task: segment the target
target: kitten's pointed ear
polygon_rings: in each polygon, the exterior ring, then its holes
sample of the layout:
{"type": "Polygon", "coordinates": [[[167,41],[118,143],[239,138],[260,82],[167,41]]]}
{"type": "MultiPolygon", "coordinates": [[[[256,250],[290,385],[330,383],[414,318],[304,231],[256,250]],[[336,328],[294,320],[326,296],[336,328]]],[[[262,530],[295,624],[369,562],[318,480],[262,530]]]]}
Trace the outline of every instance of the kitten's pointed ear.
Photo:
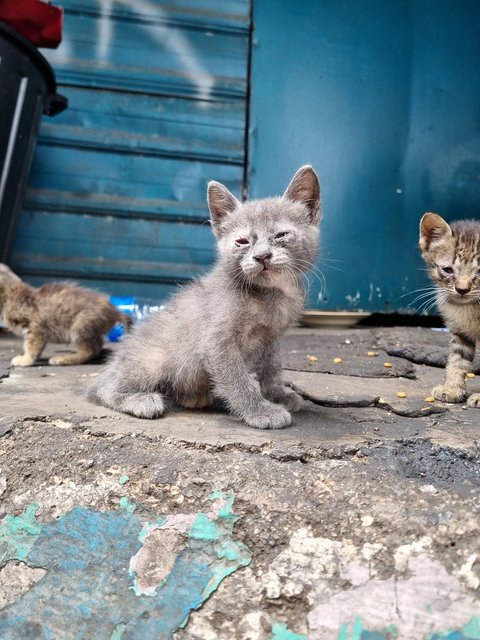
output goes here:
{"type": "Polygon", "coordinates": [[[207,195],[209,210],[210,208],[212,226],[214,231],[217,236],[221,234],[221,230],[223,219],[241,205],[238,200],[225,186],[218,182],[214,181],[209,181],[207,195]]]}
{"type": "Polygon", "coordinates": [[[428,212],[422,216],[420,223],[420,238],[419,240],[421,249],[428,250],[432,243],[437,243],[449,238],[453,235],[450,227],[446,221],[436,213],[428,212]]]}
{"type": "Polygon", "coordinates": [[[0,263],[0,279],[3,279],[4,281],[8,281],[12,283],[15,282],[21,282],[21,280],[6,264],[2,263],[0,263]]]}
{"type": "Polygon", "coordinates": [[[295,202],[299,202],[307,207],[309,212],[311,222],[317,224],[321,216],[321,206],[320,185],[318,177],[312,166],[308,165],[304,165],[296,172],[285,192],[283,197],[295,202]]]}

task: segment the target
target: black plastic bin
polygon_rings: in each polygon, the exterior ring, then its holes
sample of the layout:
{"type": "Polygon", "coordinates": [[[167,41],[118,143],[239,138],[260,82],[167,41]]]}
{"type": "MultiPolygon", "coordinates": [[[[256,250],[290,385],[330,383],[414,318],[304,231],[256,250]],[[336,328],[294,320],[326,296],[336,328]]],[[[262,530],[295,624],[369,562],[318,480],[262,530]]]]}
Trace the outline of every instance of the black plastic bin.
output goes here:
{"type": "Polygon", "coordinates": [[[8,262],[16,225],[20,212],[35,148],[40,120],[42,113],[52,116],[58,114],[68,106],[68,100],[56,92],[56,81],[54,73],[49,63],[32,44],[4,22],[0,21],[0,262],[8,262]]]}

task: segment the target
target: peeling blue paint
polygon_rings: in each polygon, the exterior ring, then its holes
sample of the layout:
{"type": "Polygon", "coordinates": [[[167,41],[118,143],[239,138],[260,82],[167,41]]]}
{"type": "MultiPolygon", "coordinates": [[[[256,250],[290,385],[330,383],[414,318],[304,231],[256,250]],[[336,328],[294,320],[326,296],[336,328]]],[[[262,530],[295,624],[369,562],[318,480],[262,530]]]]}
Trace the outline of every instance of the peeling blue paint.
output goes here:
{"type": "Polygon", "coordinates": [[[119,484],[123,485],[127,483],[129,480],[129,476],[127,475],[122,475],[119,479],[119,484]]]}
{"type": "Polygon", "coordinates": [[[124,631],[126,626],[124,623],[119,623],[121,624],[116,625],[110,638],[110,640],[121,640],[124,631]]]}
{"type": "MultiPolygon", "coordinates": [[[[353,625],[349,623],[342,624],[336,640],[395,640],[398,636],[398,630],[395,625],[391,625],[383,630],[377,631],[370,631],[365,629],[362,619],[358,616],[354,618],[353,625]]],[[[473,616],[466,625],[459,630],[450,630],[443,632],[436,632],[426,636],[421,640],[480,640],[480,616],[473,616]]]]}
{"type": "Polygon", "coordinates": [[[473,616],[466,625],[463,626],[462,629],[449,631],[442,633],[436,633],[428,637],[426,640],[480,640],[480,616],[473,616]]]}
{"type": "Polygon", "coordinates": [[[41,532],[42,526],[36,519],[37,504],[33,503],[27,506],[23,514],[19,516],[7,515],[0,527],[0,566],[2,566],[9,560],[24,560],[28,555],[41,532]]]}
{"type": "Polygon", "coordinates": [[[111,513],[103,513],[79,506],[53,522],[40,524],[35,519],[36,505],[31,505],[22,516],[6,518],[0,530],[2,564],[13,558],[22,559],[30,566],[46,568],[44,577],[15,602],[5,608],[0,619],[0,639],[16,640],[20,637],[34,637],[39,640],[63,637],[67,628],[71,637],[113,640],[135,640],[142,638],[169,639],[178,628],[187,622],[191,611],[200,607],[226,576],[250,562],[252,556],[243,544],[232,539],[233,529],[237,517],[232,512],[233,496],[229,494],[214,499],[211,513],[160,517],[154,523],[154,527],[172,528],[174,521],[190,522],[191,531],[187,531],[188,542],[175,558],[172,568],[152,597],[134,595],[132,588],[132,578],[128,570],[131,558],[137,554],[146,538],[145,527],[130,507],[136,507],[126,497],[121,510],[111,513]]]}
{"type": "MultiPolygon", "coordinates": [[[[208,497],[213,503],[211,513],[196,513],[192,522],[188,526],[186,521],[181,525],[185,527],[185,533],[188,537],[187,547],[178,555],[177,562],[184,556],[188,556],[193,549],[197,558],[206,555],[209,577],[202,590],[202,601],[206,600],[218,587],[222,580],[240,567],[248,565],[251,560],[251,556],[245,545],[232,539],[233,528],[238,518],[232,511],[234,495],[215,492],[208,497]]],[[[177,528],[178,523],[170,525],[167,518],[161,518],[157,522],[147,524],[140,533],[139,540],[144,543],[148,535],[155,529],[177,528]]],[[[143,595],[133,574],[134,583],[133,590],[138,595],[143,595]]],[[[157,587],[163,588],[164,582],[157,587]]]]}
{"type": "Polygon", "coordinates": [[[125,496],[120,499],[119,504],[119,505],[121,509],[127,511],[128,513],[132,513],[136,510],[136,505],[130,501],[128,497],[126,496],[125,496]]]}
{"type": "Polygon", "coordinates": [[[285,624],[276,622],[272,624],[272,640],[307,640],[307,636],[295,633],[289,630],[285,624]]]}

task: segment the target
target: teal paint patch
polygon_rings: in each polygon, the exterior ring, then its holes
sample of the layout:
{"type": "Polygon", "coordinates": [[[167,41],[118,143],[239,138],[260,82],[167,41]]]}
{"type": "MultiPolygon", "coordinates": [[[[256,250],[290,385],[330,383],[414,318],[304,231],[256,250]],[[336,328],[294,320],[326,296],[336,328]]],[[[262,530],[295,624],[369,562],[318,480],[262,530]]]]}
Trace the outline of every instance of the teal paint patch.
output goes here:
{"type": "MultiPolygon", "coordinates": [[[[199,512],[192,518],[177,516],[170,522],[168,518],[145,525],[140,534],[139,539],[143,544],[151,533],[156,529],[165,530],[171,528],[181,531],[188,539],[185,549],[177,556],[177,563],[192,555],[191,563],[204,562],[208,569],[208,579],[203,586],[200,605],[216,590],[223,579],[241,567],[249,565],[251,559],[251,555],[246,546],[233,539],[233,528],[238,518],[232,510],[235,495],[215,492],[208,498],[213,502],[211,512],[207,513],[199,512]]],[[[134,557],[130,565],[133,582],[133,591],[137,596],[153,594],[141,590],[136,570],[137,561],[134,557]]],[[[159,593],[168,582],[169,578],[158,584],[155,592],[159,593]]],[[[189,622],[187,617],[182,626],[189,622]]]]}
{"type": "Polygon", "coordinates": [[[480,616],[474,616],[459,630],[452,630],[444,632],[431,634],[427,640],[480,640],[480,616]]]}
{"type": "MultiPolygon", "coordinates": [[[[213,575],[203,593],[203,597],[207,599],[218,587],[222,580],[240,567],[248,566],[251,561],[251,554],[243,543],[232,540],[234,526],[239,517],[233,513],[234,494],[216,491],[208,497],[214,502],[213,512],[217,514],[217,520],[211,521],[215,526],[215,531],[211,530],[203,520],[205,536],[214,536],[210,538],[216,542],[213,546],[216,556],[216,561],[212,568],[213,575]]],[[[196,533],[198,534],[198,527],[196,533]]]]}
{"type": "Polygon", "coordinates": [[[307,640],[307,636],[295,633],[289,630],[285,624],[276,622],[272,624],[272,640],[307,640]]]}
{"type": "Polygon", "coordinates": [[[219,535],[218,529],[215,523],[204,513],[198,513],[195,518],[195,520],[189,533],[190,537],[203,540],[208,540],[210,541],[217,540],[219,535]]]}
{"type": "Polygon", "coordinates": [[[121,509],[127,511],[128,513],[132,513],[136,510],[136,505],[130,501],[128,497],[126,496],[125,496],[120,499],[119,504],[119,505],[121,509]]]}
{"type": "Polygon", "coordinates": [[[384,629],[379,631],[370,631],[365,629],[361,617],[357,616],[354,619],[353,624],[347,623],[342,624],[336,640],[395,640],[398,636],[398,631],[395,625],[390,625],[384,629]]]}
{"type": "Polygon", "coordinates": [[[119,479],[119,484],[124,485],[129,481],[129,476],[127,475],[122,475],[119,479]]]}
{"type": "Polygon", "coordinates": [[[148,536],[150,532],[157,528],[161,528],[167,521],[166,517],[161,517],[153,523],[148,524],[143,527],[138,537],[139,540],[142,544],[148,536]]]}
{"type": "Polygon", "coordinates": [[[110,638],[110,640],[121,640],[124,631],[126,627],[125,623],[121,623],[116,625],[114,629],[110,638]]]}
{"type": "Polygon", "coordinates": [[[32,503],[25,510],[23,514],[19,516],[7,515],[0,527],[0,567],[10,560],[25,560],[33,547],[42,529],[42,525],[36,519],[35,515],[38,508],[38,504],[32,503]]]}
{"type": "Polygon", "coordinates": [[[361,618],[357,616],[354,621],[352,626],[350,630],[350,624],[346,623],[341,626],[337,640],[362,640],[362,635],[363,627],[362,623],[361,618]]]}
{"type": "Polygon", "coordinates": [[[474,640],[480,640],[480,616],[473,616],[469,622],[463,627],[462,631],[469,639],[474,640]]]}

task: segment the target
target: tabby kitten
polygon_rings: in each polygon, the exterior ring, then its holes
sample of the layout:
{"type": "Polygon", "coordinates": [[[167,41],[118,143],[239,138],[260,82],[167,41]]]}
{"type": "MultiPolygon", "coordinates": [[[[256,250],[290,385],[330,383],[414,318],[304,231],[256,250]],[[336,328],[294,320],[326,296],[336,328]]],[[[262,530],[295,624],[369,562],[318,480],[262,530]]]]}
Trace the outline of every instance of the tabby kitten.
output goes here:
{"type": "Polygon", "coordinates": [[[127,328],[131,325],[131,319],[111,305],[106,297],[94,291],[68,283],[51,283],[36,289],[24,283],[5,265],[0,265],[0,316],[11,331],[24,336],[24,354],[15,356],[11,361],[11,365],[23,367],[33,365],[40,356],[47,343],[72,344],[77,350],[73,353],[51,357],[48,362],[53,365],[71,365],[85,363],[99,354],[103,345],[103,338],[116,322],[123,322],[127,328]]]}
{"type": "Polygon", "coordinates": [[[175,295],[165,309],[147,319],[122,343],[89,392],[89,399],[113,409],[143,418],[155,418],[164,413],[166,398],[187,408],[200,408],[211,404],[213,396],[223,400],[232,413],[254,428],[282,428],[292,423],[290,411],[300,409],[302,398],[283,385],[278,341],[288,326],[297,320],[302,310],[304,299],[302,276],[316,255],[320,214],[320,188],[318,178],[312,167],[304,166],[298,170],[283,196],[241,203],[222,184],[213,181],[208,184],[208,201],[213,229],[218,241],[218,259],[212,271],[175,295]]]}
{"type": "MultiPolygon", "coordinates": [[[[457,221],[450,225],[435,213],[427,213],[421,218],[420,229],[420,245],[423,257],[429,268],[429,273],[437,288],[437,305],[444,320],[452,335],[448,359],[445,384],[435,387],[432,393],[439,400],[447,402],[462,402],[467,398],[465,376],[470,370],[475,353],[476,343],[480,338],[480,222],[473,220],[457,221]]],[[[467,404],[472,407],[480,407],[480,393],[473,393],[468,399],[467,404]]]]}

